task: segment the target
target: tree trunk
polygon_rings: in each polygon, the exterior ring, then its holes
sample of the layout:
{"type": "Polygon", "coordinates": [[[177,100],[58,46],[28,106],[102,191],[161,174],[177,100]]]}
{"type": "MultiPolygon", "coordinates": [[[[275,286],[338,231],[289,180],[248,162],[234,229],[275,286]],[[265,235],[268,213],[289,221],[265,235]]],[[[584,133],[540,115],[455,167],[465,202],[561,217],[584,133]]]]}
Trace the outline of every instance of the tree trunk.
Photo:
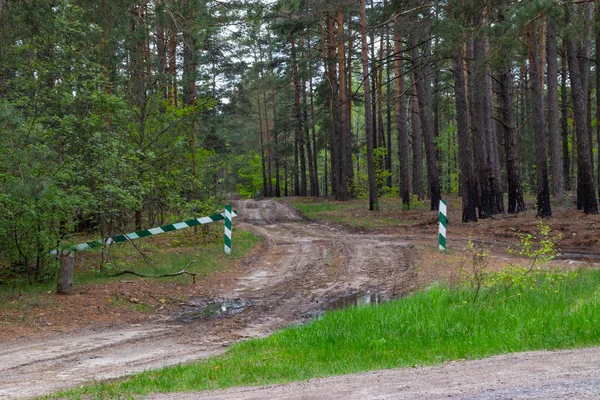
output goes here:
{"type": "Polygon", "coordinates": [[[72,251],[62,250],[60,253],[60,267],[58,276],[57,289],[57,294],[62,295],[71,295],[73,290],[74,259],[74,254],[72,251]]]}
{"type": "Polygon", "coordinates": [[[462,199],[462,222],[477,222],[477,189],[472,160],[472,150],[468,117],[468,111],[465,80],[465,73],[463,65],[463,56],[460,50],[455,50],[452,56],[452,60],[454,84],[457,126],[458,146],[458,154],[460,173],[460,180],[462,199]]]}
{"type": "Polygon", "coordinates": [[[348,168],[351,163],[348,159],[351,158],[350,149],[350,142],[351,138],[350,125],[348,117],[348,99],[346,82],[345,61],[344,25],[343,11],[338,11],[337,16],[337,37],[338,47],[337,51],[339,74],[339,86],[340,127],[339,140],[336,142],[340,144],[338,150],[339,158],[339,172],[340,176],[339,180],[340,184],[339,196],[339,200],[349,200],[349,195],[348,187],[351,183],[349,180],[349,173],[348,168]]]}
{"type": "Polygon", "coordinates": [[[415,76],[413,71],[411,76],[412,80],[412,95],[410,100],[411,118],[412,143],[413,157],[413,172],[412,176],[413,192],[419,200],[423,200],[425,198],[424,191],[423,166],[423,142],[421,124],[416,89],[416,83],[415,76]]]}
{"type": "Polygon", "coordinates": [[[337,74],[337,61],[335,31],[335,22],[333,16],[328,13],[326,17],[327,21],[327,43],[325,46],[325,39],[322,39],[323,43],[324,61],[326,65],[326,78],[329,82],[328,96],[330,116],[330,139],[331,183],[332,194],[336,200],[342,200],[344,191],[341,173],[341,168],[340,139],[341,135],[340,128],[340,109],[339,88],[337,74]]]}
{"type": "Polygon", "coordinates": [[[375,171],[374,148],[374,137],[373,126],[368,122],[372,120],[371,96],[369,91],[370,79],[368,65],[368,49],[366,27],[366,17],[365,0],[359,0],[360,4],[360,15],[361,43],[362,47],[361,54],[362,67],[363,85],[365,101],[366,138],[367,144],[367,163],[369,187],[369,210],[373,211],[379,209],[377,194],[375,171]]]}
{"type": "Polygon", "coordinates": [[[548,69],[547,73],[548,79],[548,129],[552,186],[552,191],[555,196],[560,196],[564,195],[563,164],[561,150],[561,138],[559,130],[559,116],[558,89],[558,65],[557,34],[557,26],[555,17],[551,17],[548,22],[547,35],[547,55],[548,69]]]}
{"type": "Polygon", "coordinates": [[[176,61],[177,53],[176,55],[177,45],[177,34],[175,30],[175,24],[173,24],[170,29],[169,42],[169,78],[168,103],[173,106],[177,107],[178,103],[178,99],[176,61]]]}
{"type": "Polygon", "coordinates": [[[499,91],[498,96],[502,121],[505,151],[505,157],[508,186],[508,214],[517,213],[525,210],[525,206],[520,174],[520,164],[519,160],[515,110],[513,102],[514,93],[513,88],[512,63],[507,53],[504,57],[504,65],[500,68],[499,75],[499,91]]]}
{"type": "Polygon", "coordinates": [[[566,41],[564,38],[562,42],[561,63],[561,119],[562,151],[564,186],[564,190],[571,190],[571,176],[569,146],[568,110],[567,83],[567,76],[566,41]]]}
{"type": "Polygon", "coordinates": [[[537,191],[537,216],[541,218],[551,217],[552,213],[550,203],[550,197],[548,181],[547,157],[544,133],[544,127],[542,78],[539,64],[538,45],[536,37],[536,32],[535,21],[528,26],[528,53],[531,77],[530,80],[532,99],[532,125],[534,136],[534,147],[536,167],[537,191]]]}
{"type": "Polygon", "coordinates": [[[581,73],[582,69],[580,65],[581,61],[578,56],[582,49],[582,45],[576,45],[573,39],[567,39],[567,54],[571,87],[571,95],[573,103],[573,109],[576,132],[577,159],[578,175],[578,197],[581,201],[581,206],[586,214],[598,214],[598,208],[594,184],[592,164],[590,155],[589,140],[589,135],[587,119],[587,111],[586,102],[587,92],[585,84],[585,80],[581,73]]]}
{"type": "MultiPolygon", "coordinates": [[[[600,197],[600,30],[596,34],[596,107],[596,119],[597,141],[598,145],[597,166],[597,178],[598,192],[600,197]]],[[[596,15],[596,27],[600,22],[600,4],[597,4],[596,15]]],[[[591,131],[590,134],[591,137],[591,131]]]]}
{"type": "Polygon", "coordinates": [[[431,210],[438,210],[441,197],[435,147],[433,137],[433,131],[431,117],[431,110],[428,106],[428,91],[425,85],[422,69],[425,61],[419,54],[419,50],[418,46],[419,40],[417,36],[413,34],[411,37],[411,46],[412,62],[417,92],[417,97],[419,108],[419,114],[425,147],[425,151],[427,160],[427,177],[431,200],[431,210]]]}
{"type": "Polygon", "coordinates": [[[404,68],[402,39],[400,29],[396,29],[394,37],[394,70],[395,78],[394,78],[396,97],[395,102],[395,112],[398,140],[398,155],[400,167],[400,192],[404,209],[410,209],[411,191],[410,158],[410,147],[408,129],[408,118],[406,106],[404,68]]]}
{"type": "MultiPolygon", "coordinates": [[[[290,38],[291,42],[292,65],[293,71],[294,97],[295,121],[295,148],[299,149],[297,151],[300,163],[300,168],[299,179],[297,171],[294,184],[300,186],[294,189],[295,195],[303,196],[307,196],[306,177],[306,162],[304,154],[304,143],[302,129],[302,119],[300,103],[300,83],[298,69],[297,53],[295,43],[295,38],[293,34],[290,38]]],[[[298,164],[296,161],[296,167],[298,164]]]]}
{"type": "MultiPolygon", "coordinates": [[[[314,108],[313,80],[313,72],[312,63],[310,62],[308,63],[309,73],[309,90],[310,112],[310,122],[312,135],[313,157],[310,161],[312,163],[312,167],[314,171],[315,187],[315,196],[319,196],[320,192],[319,186],[318,163],[318,152],[316,136],[315,111],[314,108]]],[[[311,50],[310,35],[309,33],[307,42],[308,54],[308,59],[311,60],[312,59],[311,50]]]]}
{"type": "MultiPolygon", "coordinates": [[[[268,115],[267,104],[266,88],[264,80],[264,72],[261,68],[260,76],[261,74],[261,83],[263,87],[262,89],[265,126],[264,130],[265,130],[266,147],[267,153],[266,159],[267,167],[267,181],[265,197],[273,197],[272,180],[272,160],[271,137],[269,127],[270,124],[268,115]]],[[[262,61],[262,55],[261,58],[262,61]]]]}
{"type": "Polygon", "coordinates": [[[261,167],[263,182],[263,188],[262,197],[267,196],[267,180],[266,165],[264,143],[263,123],[262,114],[262,108],[260,100],[260,93],[257,92],[257,102],[259,125],[259,140],[261,152],[261,167]]]}
{"type": "Polygon", "coordinates": [[[383,72],[384,40],[384,36],[383,32],[380,36],[379,56],[376,68],[377,81],[375,87],[376,91],[377,111],[377,147],[378,147],[384,150],[378,160],[378,170],[385,171],[388,169],[386,164],[387,154],[389,150],[386,146],[384,123],[383,116],[383,72]]]}

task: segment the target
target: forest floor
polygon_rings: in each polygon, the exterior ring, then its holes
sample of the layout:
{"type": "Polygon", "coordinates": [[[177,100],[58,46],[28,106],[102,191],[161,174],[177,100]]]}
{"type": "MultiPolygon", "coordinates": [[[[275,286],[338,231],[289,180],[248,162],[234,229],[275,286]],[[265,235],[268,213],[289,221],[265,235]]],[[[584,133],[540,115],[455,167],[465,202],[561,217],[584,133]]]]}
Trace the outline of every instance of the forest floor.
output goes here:
{"type": "MultiPolygon", "coordinates": [[[[309,221],[284,201],[234,201],[239,217],[234,222],[234,247],[236,227],[250,231],[263,238],[263,242],[235,267],[189,283],[143,279],[125,279],[108,283],[76,286],[73,296],[58,296],[52,292],[37,294],[33,298],[25,294],[9,299],[0,306],[0,398],[19,398],[44,394],[93,380],[112,378],[139,371],[188,361],[221,353],[233,342],[246,338],[264,336],[284,326],[306,321],[326,310],[357,298],[392,298],[401,296],[440,280],[454,282],[462,279],[461,265],[467,272],[471,267],[472,252],[468,247],[469,240],[491,252],[485,259],[488,269],[499,269],[517,261],[524,265],[530,261],[506,249],[518,244],[515,227],[523,234],[536,234],[538,221],[533,210],[514,215],[501,215],[472,224],[460,224],[459,199],[451,199],[449,206],[448,252],[437,251],[437,212],[421,209],[402,212],[384,208],[376,214],[378,219],[395,219],[401,222],[381,229],[368,229],[321,221],[309,221]],[[221,307],[229,316],[219,315],[221,307]]],[[[549,267],[582,268],[600,265],[600,215],[587,216],[570,205],[563,208],[555,207],[553,217],[547,221],[553,232],[562,234],[559,244],[561,256],[550,263],[549,267]]],[[[351,211],[350,218],[365,219],[372,216],[361,207],[351,211]]]]}

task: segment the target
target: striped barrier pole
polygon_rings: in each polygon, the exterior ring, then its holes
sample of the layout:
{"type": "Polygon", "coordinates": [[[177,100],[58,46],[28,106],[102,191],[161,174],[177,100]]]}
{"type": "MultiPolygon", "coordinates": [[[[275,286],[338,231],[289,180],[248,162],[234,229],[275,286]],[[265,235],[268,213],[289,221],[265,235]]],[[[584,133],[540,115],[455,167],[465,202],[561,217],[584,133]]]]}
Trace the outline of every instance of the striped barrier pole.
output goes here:
{"type": "Polygon", "coordinates": [[[445,200],[440,200],[439,209],[439,231],[438,235],[439,249],[441,251],[446,251],[446,235],[447,229],[446,231],[447,221],[447,204],[445,200]]]}
{"type": "MultiPolygon", "coordinates": [[[[173,224],[158,227],[134,232],[109,238],[104,242],[101,240],[92,241],[79,244],[69,249],[72,251],[81,251],[93,248],[97,248],[102,246],[105,244],[109,245],[115,243],[121,243],[137,239],[143,237],[150,236],[172,231],[184,229],[190,227],[206,224],[225,219],[225,213],[221,213],[199,218],[184,221],[173,224]]],[[[229,219],[231,225],[231,218],[237,217],[237,213],[235,211],[231,211],[231,206],[229,206],[229,219]]],[[[56,250],[52,250],[50,254],[54,255],[58,254],[56,250]]]]}
{"type": "Polygon", "coordinates": [[[224,214],[225,218],[224,231],[224,248],[225,254],[229,255],[231,254],[232,240],[232,208],[230,204],[225,206],[225,210],[224,214]]]}

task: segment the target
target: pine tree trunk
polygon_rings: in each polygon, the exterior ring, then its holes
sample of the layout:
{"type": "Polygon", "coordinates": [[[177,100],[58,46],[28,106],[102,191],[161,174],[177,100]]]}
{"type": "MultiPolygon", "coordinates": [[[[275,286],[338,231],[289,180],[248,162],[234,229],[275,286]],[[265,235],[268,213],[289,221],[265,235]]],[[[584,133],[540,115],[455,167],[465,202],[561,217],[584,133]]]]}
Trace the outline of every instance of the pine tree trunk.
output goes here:
{"type": "Polygon", "coordinates": [[[552,186],[552,191],[555,196],[560,196],[564,195],[563,164],[561,150],[561,138],[559,130],[559,116],[558,89],[558,65],[557,34],[557,26],[555,17],[551,17],[548,22],[547,35],[548,84],[548,129],[552,186]]]}
{"type": "Polygon", "coordinates": [[[589,135],[587,119],[587,111],[586,101],[587,93],[584,77],[580,74],[583,69],[580,64],[582,61],[577,57],[581,51],[581,46],[577,46],[573,40],[569,39],[567,42],[567,54],[571,87],[571,94],[573,105],[573,109],[576,132],[577,160],[578,174],[578,201],[581,200],[581,206],[586,214],[598,214],[598,208],[594,184],[592,164],[590,156],[589,139],[589,135]]]}
{"type": "MultiPolygon", "coordinates": [[[[291,48],[293,75],[294,93],[295,125],[295,149],[298,149],[294,157],[300,161],[300,172],[296,171],[294,194],[300,196],[306,196],[306,162],[304,154],[304,143],[302,129],[302,118],[300,102],[300,82],[299,78],[297,54],[294,34],[291,37],[291,48]]],[[[298,166],[298,162],[296,160],[296,167],[298,166]]]]}
{"type": "Polygon", "coordinates": [[[465,74],[463,63],[463,56],[461,51],[454,51],[452,58],[456,110],[458,145],[458,154],[460,173],[460,181],[462,197],[462,222],[477,222],[477,189],[472,160],[472,150],[468,116],[468,110],[466,93],[465,74]]]}
{"type": "Polygon", "coordinates": [[[339,95],[340,117],[339,150],[338,148],[340,176],[339,180],[340,184],[339,196],[339,200],[349,200],[349,194],[348,188],[351,183],[349,180],[349,173],[348,168],[351,163],[347,160],[351,157],[350,150],[350,142],[351,138],[350,125],[348,117],[348,98],[346,82],[345,61],[344,25],[343,11],[338,11],[337,16],[337,37],[338,47],[337,51],[339,74],[339,95]]]}
{"type": "Polygon", "coordinates": [[[323,41],[324,62],[327,64],[326,73],[326,78],[329,82],[329,105],[331,126],[330,137],[331,185],[333,197],[337,200],[343,199],[343,185],[341,173],[341,168],[340,139],[341,135],[340,128],[340,110],[339,87],[337,75],[337,61],[335,33],[335,21],[333,16],[328,13],[326,17],[327,19],[327,44],[323,41]]]}
{"type": "Polygon", "coordinates": [[[394,80],[396,96],[395,103],[395,112],[398,140],[398,155],[400,167],[400,192],[404,209],[410,209],[411,191],[410,158],[410,147],[408,129],[408,117],[406,105],[404,69],[402,37],[399,28],[394,33],[394,80]]]}
{"type": "Polygon", "coordinates": [[[264,140],[263,125],[262,112],[262,108],[260,100],[260,95],[257,91],[257,102],[259,125],[259,140],[261,152],[261,167],[263,182],[263,186],[262,197],[267,196],[267,181],[266,164],[265,155],[264,140]]]}
{"type": "Polygon", "coordinates": [[[413,153],[413,172],[412,176],[413,192],[419,200],[423,200],[425,198],[424,191],[423,166],[423,141],[419,110],[416,89],[416,82],[413,70],[411,77],[412,77],[412,95],[410,100],[411,114],[412,147],[413,153]]]}
{"type": "Polygon", "coordinates": [[[362,50],[361,51],[363,86],[365,101],[366,136],[367,146],[367,163],[369,187],[369,210],[379,210],[375,172],[374,147],[374,137],[373,126],[368,122],[372,120],[371,96],[370,91],[370,76],[368,66],[368,49],[366,27],[366,17],[365,0],[359,0],[360,4],[360,30],[362,50]]]}
{"type": "Polygon", "coordinates": [[[425,151],[427,160],[427,174],[429,190],[431,198],[431,210],[438,210],[441,197],[437,162],[436,157],[436,151],[433,138],[433,131],[431,117],[431,110],[428,106],[428,91],[425,85],[422,68],[425,61],[419,54],[418,43],[420,42],[414,33],[411,37],[411,48],[412,62],[417,92],[417,97],[419,108],[419,114],[425,147],[425,151]]]}
{"type": "Polygon", "coordinates": [[[535,23],[530,23],[528,30],[528,53],[531,78],[530,78],[532,101],[532,125],[534,136],[534,147],[536,167],[537,216],[541,218],[552,217],[548,179],[547,157],[544,133],[543,92],[542,86],[543,82],[543,77],[540,68],[535,23]]]}
{"type": "MultiPolygon", "coordinates": [[[[313,155],[311,162],[314,171],[315,187],[315,197],[320,195],[319,183],[318,164],[318,152],[316,134],[315,114],[314,105],[313,82],[313,69],[312,64],[310,61],[308,64],[309,72],[308,70],[309,88],[310,114],[310,122],[312,135],[313,155]]],[[[308,59],[312,61],[310,35],[309,33],[307,43],[308,59]]]]}
{"type": "Polygon", "coordinates": [[[525,210],[525,206],[521,181],[518,148],[515,110],[513,102],[514,94],[513,88],[512,63],[507,53],[504,59],[504,65],[500,68],[499,75],[499,90],[498,97],[502,122],[504,140],[507,178],[508,182],[508,214],[517,213],[525,210]]]}
{"type": "Polygon", "coordinates": [[[561,119],[562,151],[564,186],[565,190],[571,190],[572,186],[571,173],[570,164],[571,166],[571,160],[569,152],[569,140],[568,117],[567,79],[566,41],[564,38],[562,42],[561,63],[561,119]]]}
{"type": "MultiPolygon", "coordinates": [[[[487,92],[486,69],[485,63],[486,57],[484,37],[477,36],[472,42],[473,61],[470,63],[471,71],[471,82],[470,86],[471,94],[471,109],[473,136],[475,165],[475,171],[477,172],[478,188],[478,196],[479,218],[487,218],[492,215],[491,198],[491,191],[489,177],[491,175],[488,154],[488,142],[489,136],[486,131],[488,126],[486,119],[487,113],[486,107],[488,90],[487,92]]],[[[475,26],[481,27],[481,21],[475,23],[475,26]]],[[[481,15],[477,17],[481,20],[481,15]]]]}
{"type": "Polygon", "coordinates": [[[384,42],[384,33],[380,34],[379,56],[376,69],[377,75],[376,91],[377,111],[377,132],[378,140],[377,138],[378,147],[384,150],[380,156],[378,162],[378,169],[382,171],[387,170],[386,159],[387,161],[387,153],[389,149],[386,148],[386,144],[383,114],[383,64],[384,42]]]}

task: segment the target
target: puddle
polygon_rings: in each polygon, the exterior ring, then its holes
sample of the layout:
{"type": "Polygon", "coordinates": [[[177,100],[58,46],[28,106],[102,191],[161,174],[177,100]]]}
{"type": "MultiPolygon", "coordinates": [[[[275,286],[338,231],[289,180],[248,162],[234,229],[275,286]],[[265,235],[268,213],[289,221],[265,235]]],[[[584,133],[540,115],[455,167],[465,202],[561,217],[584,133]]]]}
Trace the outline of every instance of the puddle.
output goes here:
{"type": "Polygon", "coordinates": [[[332,301],[327,305],[327,310],[337,310],[346,308],[354,306],[367,305],[376,305],[385,302],[389,301],[389,297],[381,293],[376,293],[368,292],[358,291],[356,292],[348,293],[343,296],[332,301]]]}
{"type": "Polygon", "coordinates": [[[186,306],[180,313],[180,318],[184,321],[191,321],[201,319],[206,319],[224,316],[234,315],[240,313],[253,304],[251,301],[243,299],[220,299],[207,302],[200,299],[192,302],[193,303],[198,303],[198,307],[192,306],[186,306]]]}
{"type": "Polygon", "coordinates": [[[250,219],[246,221],[246,222],[253,225],[267,225],[267,222],[263,219],[250,219]]]}

